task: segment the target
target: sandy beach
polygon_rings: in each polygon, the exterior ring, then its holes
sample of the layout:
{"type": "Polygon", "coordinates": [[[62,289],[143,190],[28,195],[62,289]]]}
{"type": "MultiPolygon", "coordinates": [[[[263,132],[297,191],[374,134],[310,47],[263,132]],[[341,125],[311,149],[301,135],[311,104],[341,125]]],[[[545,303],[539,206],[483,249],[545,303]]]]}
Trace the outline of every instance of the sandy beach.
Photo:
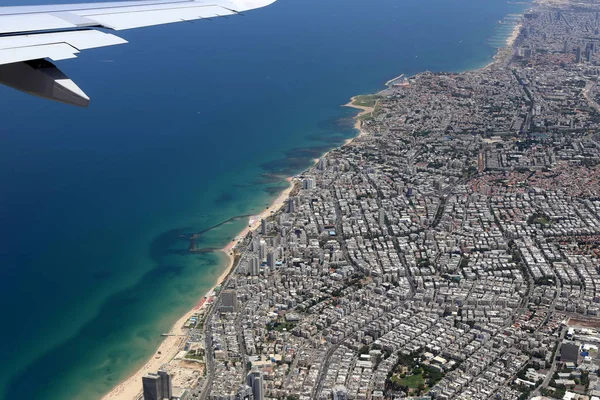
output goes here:
{"type": "Polygon", "coordinates": [[[178,352],[183,347],[185,339],[185,330],[182,328],[184,324],[194,313],[198,311],[197,307],[187,313],[177,321],[168,333],[179,336],[169,336],[165,338],[153,356],[146,362],[142,368],[137,371],[126,380],[122,382],[101,399],[124,399],[131,400],[136,399],[142,394],[142,377],[149,372],[156,372],[161,366],[174,358],[178,352]]]}
{"type": "MultiPolygon", "coordinates": [[[[176,336],[167,336],[153,355],[142,367],[118,385],[112,389],[109,393],[102,397],[102,400],[133,400],[139,398],[142,393],[142,377],[149,372],[155,372],[165,364],[171,361],[185,345],[186,331],[183,327],[186,321],[201,309],[201,307],[207,307],[207,302],[202,305],[197,305],[183,316],[176,322],[168,333],[176,336]]],[[[291,177],[286,179],[289,186],[266,208],[260,213],[250,218],[250,223],[232,240],[224,247],[221,250],[227,255],[229,260],[227,267],[219,277],[214,286],[204,295],[207,296],[214,291],[216,287],[224,281],[232,270],[234,266],[234,254],[233,250],[238,243],[250,232],[260,227],[261,220],[267,218],[284,206],[294,186],[291,177]]]]}
{"type": "Polygon", "coordinates": [[[507,39],[506,42],[506,47],[511,48],[515,42],[519,35],[522,25],[522,23],[519,23],[515,25],[511,34],[507,39]]]}
{"type": "MultiPolygon", "coordinates": [[[[355,100],[356,100],[358,96],[355,96],[351,98],[351,99],[348,103],[343,106],[346,107],[357,109],[361,111],[354,117],[355,121],[354,128],[360,131],[361,126],[361,122],[360,117],[364,116],[364,115],[372,113],[374,111],[375,107],[362,106],[360,105],[355,104],[355,100]]],[[[362,132],[358,135],[362,134],[362,132]]],[[[393,78],[396,79],[398,78],[393,78]]]]}
{"type": "Polygon", "coordinates": [[[365,115],[372,113],[375,109],[375,107],[362,106],[355,104],[355,101],[358,96],[354,96],[348,103],[343,106],[360,110],[360,112],[354,118],[355,122],[354,124],[354,128],[359,131],[359,134],[353,138],[347,139],[344,145],[346,145],[350,143],[356,139],[365,135],[365,131],[362,130],[362,120],[359,118],[365,115]]]}

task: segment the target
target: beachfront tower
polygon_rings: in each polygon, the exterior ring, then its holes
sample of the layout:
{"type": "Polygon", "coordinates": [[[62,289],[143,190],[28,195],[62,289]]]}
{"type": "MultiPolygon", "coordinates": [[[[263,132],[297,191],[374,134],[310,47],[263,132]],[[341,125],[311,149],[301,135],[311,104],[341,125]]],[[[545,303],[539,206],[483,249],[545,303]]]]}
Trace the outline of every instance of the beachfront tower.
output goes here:
{"type": "Polygon", "coordinates": [[[170,377],[167,372],[158,370],[158,373],[149,373],[142,378],[143,392],[143,400],[158,400],[171,399],[172,395],[172,390],[170,377]]]}
{"type": "Polygon", "coordinates": [[[144,400],[155,400],[159,399],[159,395],[162,393],[162,389],[160,377],[156,374],[150,373],[142,378],[143,392],[143,396],[144,400]]]}
{"type": "Polygon", "coordinates": [[[171,399],[172,397],[172,392],[171,379],[169,374],[165,371],[160,370],[159,369],[158,374],[161,378],[162,384],[162,397],[165,399],[171,399]]]}
{"type": "Polygon", "coordinates": [[[320,158],[318,162],[318,164],[317,168],[320,170],[325,170],[327,167],[327,160],[324,158],[320,158]]]}
{"type": "Polygon", "coordinates": [[[267,221],[264,219],[262,219],[261,222],[261,234],[264,235],[267,233],[267,221]]]}
{"type": "Polygon", "coordinates": [[[290,197],[288,200],[288,207],[287,211],[288,213],[292,213],[295,212],[295,207],[294,198],[290,197]]]}

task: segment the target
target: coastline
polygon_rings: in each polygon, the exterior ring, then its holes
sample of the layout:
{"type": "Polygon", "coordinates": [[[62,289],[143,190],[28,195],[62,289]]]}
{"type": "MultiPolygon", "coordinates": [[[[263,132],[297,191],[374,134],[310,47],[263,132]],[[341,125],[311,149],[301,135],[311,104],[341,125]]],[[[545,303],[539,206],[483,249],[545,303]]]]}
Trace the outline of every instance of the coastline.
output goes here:
{"type": "Polygon", "coordinates": [[[371,107],[372,106],[366,106],[355,104],[356,100],[358,100],[359,95],[352,97],[349,102],[342,106],[360,110],[360,112],[354,117],[355,121],[355,128],[360,130],[361,122],[359,118],[363,116],[371,113],[375,110],[375,106],[371,107]]]}
{"type": "MultiPolygon", "coordinates": [[[[361,96],[359,95],[351,97],[350,101],[341,106],[356,109],[361,111],[353,117],[354,121],[353,128],[359,133],[347,139],[340,145],[333,148],[332,150],[337,148],[345,146],[351,143],[355,140],[367,134],[367,132],[362,129],[362,121],[359,117],[372,113],[375,109],[375,107],[363,106],[354,103],[361,96]]],[[[312,158],[313,166],[317,164],[321,158],[325,157],[331,150],[322,153],[318,158],[312,158]]],[[[309,166],[305,171],[311,168],[309,166]]]]}
{"type": "MultiPolygon", "coordinates": [[[[145,362],[143,366],[117,385],[107,394],[103,396],[101,400],[130,400],[140,398],[142,391],[141,377],[149,372],[153,372],[160,369],[162,365],[171,361],[183,347],[185,343],[185,331],[182,326],[190,317],[208,304],[204,303],[195,306],[175,322],[168,333],[183,336],[167,336],[161,343],[153,355],[145,362]]],[[[287,177],[288,187],[284,190],[260,213],[251,217],[248,225],[220,250],[227,256],[228,260],[226,267],[213,285],[202,298],[209,296],[215,293],[216,288],[222,284],[232,272],[235,266],[235,248],[245,238],[247,234],[259,228],[261,224],[261,220],[269,217],[283,207],[295,186],[294,177],[287,177]]],[[[348,145],[367,134],[362,128],[363,122],[362,117],[375,111],[376,103],[372,106],[356,104],[361,95],[355,95],[343,107],[353,108],[360,111],[354,117],[354,127],[357,132],[356,136],[346,139],[344,143],[334,149],[348,145]]],[[[474,69],[485,69],[505,60],[508,52],[512,52],[514,44],[518,37],[523,23],[519,22],[506,40],[506,46],[498,50],[487,65],[474,69]]],[[[319,158],[314,159],[315,164],[330,152],[323,153],[319,158]]],[[[383,89],[374,95],[387,90],[383,89]]],[[[388,81],[388,83],[398,78],[388,81]]]]}
{"type": "MultiPolygon", "coordinates": [[[[267,208],[260,213],[254,216],[249,224],[225,246],[220,250],[223,252],[231,259],[229,264],[233,263],[233,258],[234,254],[233,250],[240,241],[243,240],[248,233],[253,231],[260,227],[261,220],[267,218],[279,210],[284,205],[288,198],[294,187],[293,177],[289,177],[285,179],[289,186],[281,192],[277,198],[273,200],[267,208]]],[[[218,281],[220,282],[230,273],[226,271],[219,277],[218,281]]]]}
{"type": "Polygon", "coordinates": [[[172,360],[183,346],[185,341],[185,332],[183,328],[184,323],[195,313],[200,309],[196,306],[177,321],[170,330],[168,334],[173,334],[178,336],[167,336],[161,343],[153,355],[146,361],[142,367],[116,386],[108,393],[102,397],[102,400],[126,399],[129,400],[136,399],[142,394],[142,377],[149,372],[156,372],[164,364],[172,360]]]}
{"type": "MultiPolygon", "coordinates": [[[[355,140],[367,134],[362,128],[362,122],[361,117],[372,113],[376,109],[376,104],[373,106],[366,106],[355,104],[355,103],[359,96],[353,96],[348,103],[342,106],[355,109],[360,110],[358,114],[354,118],[354,128],[358,131],[358,135],[355,136],[346,140],[342,146],[344,146],[351,143],[355,140]]],[[[327,153],[323,154],[326,155],[327,153]]]]}
{"type": "MultiPolygon", "coordinates": [[[[206,302],[201,305],[198,303],[175,322],[168,333],[175,336],[166,336],[154,353],[143,365],[103,396],[101,400],[130,400],[139,398],[142,393],[142,377],[149,372],[155,372],[173,359],[184,346],[187,330],[183,328],[185,322],[201,309],[208,306],[206,302]]],[[[293,177],[287,177],[288,187],[260,213],[252,217],[251,222],[225,246],[219,250],[227,256],[228,262],[226,267],[217,279],[215,283],[201,298],[202,299],[214,293],[217,287],[224,281],[234,268],[235,254],[234,249],[245,237],[249,233],[259,228],[262,220],[267,218],[283,207],[294,187],[293,177]]]]}

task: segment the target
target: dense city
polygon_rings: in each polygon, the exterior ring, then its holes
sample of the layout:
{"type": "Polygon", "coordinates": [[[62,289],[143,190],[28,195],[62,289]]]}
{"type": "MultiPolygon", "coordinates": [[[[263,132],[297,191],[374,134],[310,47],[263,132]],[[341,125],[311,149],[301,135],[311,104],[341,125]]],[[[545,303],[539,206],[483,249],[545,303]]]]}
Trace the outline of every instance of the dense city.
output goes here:
{"type": "Polygon", "coordinates": [[[374,400],[393,399],[600,399],[600,245],[600,88],[600,3],[571,4],[563,3],[536,4],[519,20],[518,36],[510,48],[499,51],[494,62],[482,69],[460,73],[425,73],[393,81],[380,94],[355,97],[354,104],[366,110],[360,115],[361,136],[320,158],[316,165],[293,179],[294,187],[284,207],[262,220],[259,229],[249,232],[234,249],[234,269],[187,325],[185,348],[158,373],[143,378],[146,399],[176,396],[185,399],[237,400],[292,399],[374,400]]]}

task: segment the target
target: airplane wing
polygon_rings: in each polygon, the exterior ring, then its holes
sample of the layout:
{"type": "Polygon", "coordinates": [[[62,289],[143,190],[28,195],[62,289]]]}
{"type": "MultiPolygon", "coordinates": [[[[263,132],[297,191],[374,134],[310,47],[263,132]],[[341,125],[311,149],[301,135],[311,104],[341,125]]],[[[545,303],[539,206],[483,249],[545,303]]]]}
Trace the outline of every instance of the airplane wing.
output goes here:
{"type": "Polygon", "coordinates": [[[245,11],[269,5],[276,0],[141,0],[133,1],[55,5],[0,7],[0,83],[28,93],[49,99],[84,107],[89,106],[89,97],[71,80],[62,73],[50,60],[57,61],[76,57],[82,50],[128,43],[125,40],[109,32],[177,22],[181,22],[239,14],[245,11]]]}

